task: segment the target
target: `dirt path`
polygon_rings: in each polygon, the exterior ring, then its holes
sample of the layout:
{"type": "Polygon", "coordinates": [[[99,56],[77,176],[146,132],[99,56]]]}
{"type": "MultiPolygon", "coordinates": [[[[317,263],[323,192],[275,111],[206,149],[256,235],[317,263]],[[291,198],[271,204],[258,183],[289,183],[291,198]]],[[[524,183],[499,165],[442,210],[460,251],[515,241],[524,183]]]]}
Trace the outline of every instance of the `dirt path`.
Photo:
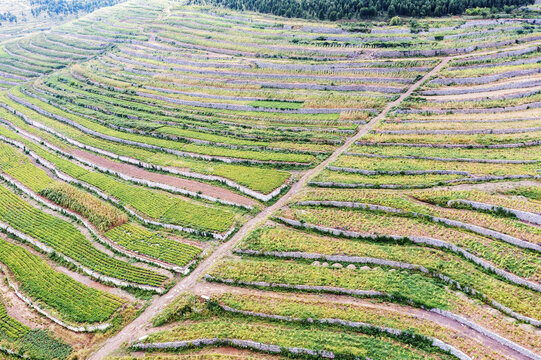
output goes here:
{"type": "Polygon", "coordinates": [[[198,280],[221,258],[230,254],[232,250],[239,241],[260,223],[266,221],[270,215],[283,206],[306,185],[309,180],[320,172],[329,164],[337,159],[352,144],[364,135],[386,116],[390,109],[399,104],[429,78],[438,72],[441,68],[447,64],[450,58],[445,58],[422,78],[416,82],[404,93],[397,99],[386,106],[381,113],[366,124],[359,128],[358,132],[332,153],[329,157],[314,168],[307,171],[291,188],[286,194],[275,203],[265,209],[248,222],[228,241],[222,244],[189,275],[183,279],[165,295],[154,300],[140,316],[114,336],[110,338],[104,343],[103,347],[93,354],[89,359],[94,360],[102,359],[126,342],[135,340],[145,333],[145,327],[155,314],[159,313],[166,305],[181,293],[195,286],[198,280]]]}

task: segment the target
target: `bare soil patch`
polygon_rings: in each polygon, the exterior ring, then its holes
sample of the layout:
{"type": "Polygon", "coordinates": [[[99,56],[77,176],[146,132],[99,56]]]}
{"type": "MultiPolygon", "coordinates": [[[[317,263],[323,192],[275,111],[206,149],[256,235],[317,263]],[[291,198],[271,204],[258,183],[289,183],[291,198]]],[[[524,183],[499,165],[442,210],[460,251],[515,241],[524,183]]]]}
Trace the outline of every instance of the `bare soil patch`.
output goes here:
{"type": "Polygon", "coordinates": [[[151,172],[133,165],[115,162],[100,156],[78,149],[70,150],[70,154],[89,161],[95,164],[129,176],[180,188],[197,193],[200,192],[205,195],[243,205],[252,206],[256,206],[257,202],[255,200],[245,197],[227,189],[196,181],[158,173],[151,172]]]}

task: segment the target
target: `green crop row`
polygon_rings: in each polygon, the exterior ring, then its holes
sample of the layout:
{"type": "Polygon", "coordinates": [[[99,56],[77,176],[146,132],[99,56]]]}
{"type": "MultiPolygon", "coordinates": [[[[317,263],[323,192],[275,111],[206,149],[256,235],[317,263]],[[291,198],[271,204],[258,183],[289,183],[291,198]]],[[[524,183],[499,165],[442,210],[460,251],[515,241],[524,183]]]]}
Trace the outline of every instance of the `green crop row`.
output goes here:
{"type": "Polygon", "coordinates": [[[26,97],[25,100],[30,102],[49,112],[65,117],[89,129],[104,135],[116,137],[123,140],[134,141],[173,150],[190,152],[199,154],[215,156],[230,157],[249,160],[294,162],[309,163],[313,161],[313,157],[309,155],[284,153],[262,152],[221,148],[217,148],[194,144],[188,144],[146,136],[118,131],[88,120],[80,116],[73,115],[41,101],[33,98],[26,97]]]}
{"type": "Polygon", "coordinates": [[[433,274],[443,275],[457,282],[461,285],[473,289],[502,304],[520,313],[529,315],[537,318],[541,317],[540,297],[538,293],[507,283],[480,269],[460,256],[437,249],[413,245],[401,244],[390,242],[378,242],[367,240],[359,240],[335,238],[312,234],[280,226],[261,228],[251,233],[240,246],[240,249],[264,252],[300,252],[331,256],[337,254],[353,257],[367,257],[411,264],[422,266],[433,274]],[[513,293],[514,297],[509,297],[508,293],[513,293]]]}
{"type": "Polygon", "coordinates": [[[311,350],[332,352],[339,358],[350,358],[348,357],[379,359],[433,359],[448,358],[439,354],[435,355],[429,352],[419,351],[410,346],[406,346],[395,341],[381,337],[368,336],[357,332],[342,330],[338,332],[331,330],[320,329],[316,326],[276,324],[254,320],[212,318],[194,323],[181,323],[170,330],[155,333],[144,339],[144,343],[166,342],[188,340],[203,338],[210,338],[247,340],[289,348],[302,348],[311,350]]]}
{"type": "MultiPolygon", "coordinates": [[[[115,197],[130,206],[152,218],[158,219],[170,223],[194,227],[198,229],[225,232],[233,225],[236,215],[231,211],[209,206],[161,191],[149,189],[139,186],[131,185],[112,176],[101,173],[89,171],[76,164],[45,151],[34,145],[28,144],[29,148],[35,151],[41,156],[56,165],[58,169],[75,178],[90,184],[115,197]]],[[[34,167],[34,171],[44,172],[34,167]]],[[[7,135],[9,131],[3,130],[7,135]]]]}
{"type": "MultiPolygon", "coordinates": [[[[297,196],[295,200],[302,201],[332,201],[353,202],[384,206],[402,210],[406,216],[421,217],[432,216],[455,220],[493,230],[535,243],[541,234],[541,230],[537,227],[528,225],[512,217],[499,215],[493,212],[486,212],[478,211],[472,208],[464,208],[459,209],[448,207],[446,201],[460,198],[474,200],[472,196],[476,191],[447,191],[417,190],[409,191],[362,189],[345,189],[315,188],[311,187],[297,196]],[[430,204],[436,204],[441,206],[434,206],[430,204]]],[[[512,208],[533,212],[538,211],[535,203],[522,201],[503,202],[511,198],[481,193],[485,195],[478,198],[478,201],[502,205],[512,208]]]]}
{"type": "Polygon", "coordinates": [[[91,242],[71,223],[44,212],[28,204],[19,197],[2,186],[0,190],[0,219],[20,231],[49,246],[56,251],[101,274],[122,280],[139,284],[159,286],[168,278],[151,270],[133,266],[127,263],[111,257],[93,246],[91,242]]]}
{"type": "Polygon", "coordinates": [[[94,172],[89,172],[78,179],[95,186],[119,199],[124,203],[129,205],[152,218],[160,220],[167,223],[176,224],[204,230],[209,230],[221,232],[227,231],[233,224],[235,220],[235,213],[228,211],[196,203],[177,196],[173,196],[165,192],[147,189],[121,182],[110,176],[94,172]]]}
{"type": "Polygon", "coordinates": [[[164,234],[150,231],[142,227],[132,223],[128,223],[115,227],[104,234],[113,241],[130,250],[150,256],[178,266],[185,266],[201,252],[201,249],[191,245],[170,239],[164,234]]]}
{"type": "Polygon", "coordinates": [[[33,330],[26,326],[7,314],[6,309],[0,301],[0,346],[11,350],[19,356],[25,356],[35,360],[64,359],[71,353],[72,347],[53,337],[51,333],[45,330],[33,330]]]}
{"type": "Polygon", "coordinates": [[[57,204],[61,206],[72,210],[86,218],[101,231],[105,231],[113,227],[125,223],[128,219],[126,215],[117,208],[101,200],[87,192],[77,188],[75,186],[61,182],[55,182],[55,183],[41,190],[39,194],[47,198],[57,204]]]}
{"type": "Polygon", "coordinates": [[[41,301],[50,308],[61,314],[63,318],[72,321],[86,323],[104,322],[115,313],[122,303],[120,299],[112,295],[86,286],[72,279],[68,276],[52,269],[44,260],[21,247],[0,239],[0,262],[6,266],[20,284],[20,290],[32,298],[41,301]]]}
{"type": "MultiPolygon", "coordinates": [[[[244,165],[226,164],[215,162],[208,162],[179,157],[171,154],[147,150],[141,148],[99,139],[83,134],[75,129],[32,112],[6,98],[5,102],[23,113],[28,113],[35,119],[85,144],[126,156],[161,166],[174,166],[180,168],[188,168],[200,173],[220,176],[232,180],[257,191],[268,193],[278,187],[291,176],[287,171],[256,167],[249,167],[244,165]]],[[[28,126],[17,117],[0,109],[0,113],[11,122],[17,126],[31,133],[35,133],[41,137],[47,138],[46,133],[28,126]]]]}
{"type": "Polygon", "coordinates": [[[436,239],[456,245],[481,258],[488,260],[498,267],[525,278],[536,278],[540,275],[541,258],[535,253],[504,242],[456,228],[452,228],[440,223],[435,223],[427,219],[390,214],[385,214],[357,209],[342,209],[316,207],[309,209],[294,209],[282,211],[282,216],[322,226],[349,230],[373,236],[379,236],[383,238],[387,236],[397,236],[406,238],[416,236],[422,236],[436,239]]]}
{"type": "Polygon", "coordinates": [[[265,282],[276,284],[319,286],[329,286],[351,290],[358,290],[377,291],[389,294],[400,301],[407,301],[430,308],[448,308],[449,303],[453,296],[446,292],[443,285],[434,280],[415,273],[390,272],[382,269],[375,269],[371,271],[340,269],[313,266],[303,263],[287,262],[272,260],[246,260],[225,260],[219,263],[208,273],[216,279],[232,279],[236,281],[251,282],[265,282]]]}
{"type": "MultiPolygon", "coordinates": [[[[386,172],[423,171],[434,171],[438,170],[445,171],[456,171],[465,172],[471,175],[462,175],[462,177],[491,175],[492,176],[517,175],[536,175],[539,167],[539,163],[521,164],[494,164],[463,162],[443,161],[420,159],[386,159],[367,157],[343,155],[337,160],[330,165],[332,166],[382,172],[386,172]]],[[[398,173],[397,177],[401,176],[398,173]]]]}

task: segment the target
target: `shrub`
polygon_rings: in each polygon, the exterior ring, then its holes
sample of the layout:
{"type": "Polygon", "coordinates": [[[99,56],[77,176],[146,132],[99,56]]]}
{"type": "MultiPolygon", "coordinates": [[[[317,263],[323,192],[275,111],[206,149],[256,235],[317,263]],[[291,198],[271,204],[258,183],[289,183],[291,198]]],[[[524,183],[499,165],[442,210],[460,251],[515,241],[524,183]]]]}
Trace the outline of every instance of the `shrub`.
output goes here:
{"type": "Polygon", "coordinates": [[[398,26],[403,24],[402,20],[399,16],[395,16],[390,20],[389,25],[392,26],[398,26]]]}

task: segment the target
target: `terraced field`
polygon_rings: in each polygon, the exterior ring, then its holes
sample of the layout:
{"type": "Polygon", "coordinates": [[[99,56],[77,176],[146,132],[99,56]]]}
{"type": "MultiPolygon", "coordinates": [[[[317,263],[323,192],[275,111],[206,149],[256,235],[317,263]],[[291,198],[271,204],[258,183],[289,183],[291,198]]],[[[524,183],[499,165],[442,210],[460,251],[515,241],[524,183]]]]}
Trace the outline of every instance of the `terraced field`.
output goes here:
{"type": "Polygon", "coordinates": [[[496,359],[541,359],[541,158],[536,151],[541,149],[541,20],[533,18],[478,19],[473,17],[424,19],[420,27],[369,22],[360,32],[348,24],[284,18],[160,0],[146,2],[126,1],[56,27],[0,43],[0,265],[3,281],[0,303],[0,351],[5,355],[44,359],[223,358],[496,359]]]}

